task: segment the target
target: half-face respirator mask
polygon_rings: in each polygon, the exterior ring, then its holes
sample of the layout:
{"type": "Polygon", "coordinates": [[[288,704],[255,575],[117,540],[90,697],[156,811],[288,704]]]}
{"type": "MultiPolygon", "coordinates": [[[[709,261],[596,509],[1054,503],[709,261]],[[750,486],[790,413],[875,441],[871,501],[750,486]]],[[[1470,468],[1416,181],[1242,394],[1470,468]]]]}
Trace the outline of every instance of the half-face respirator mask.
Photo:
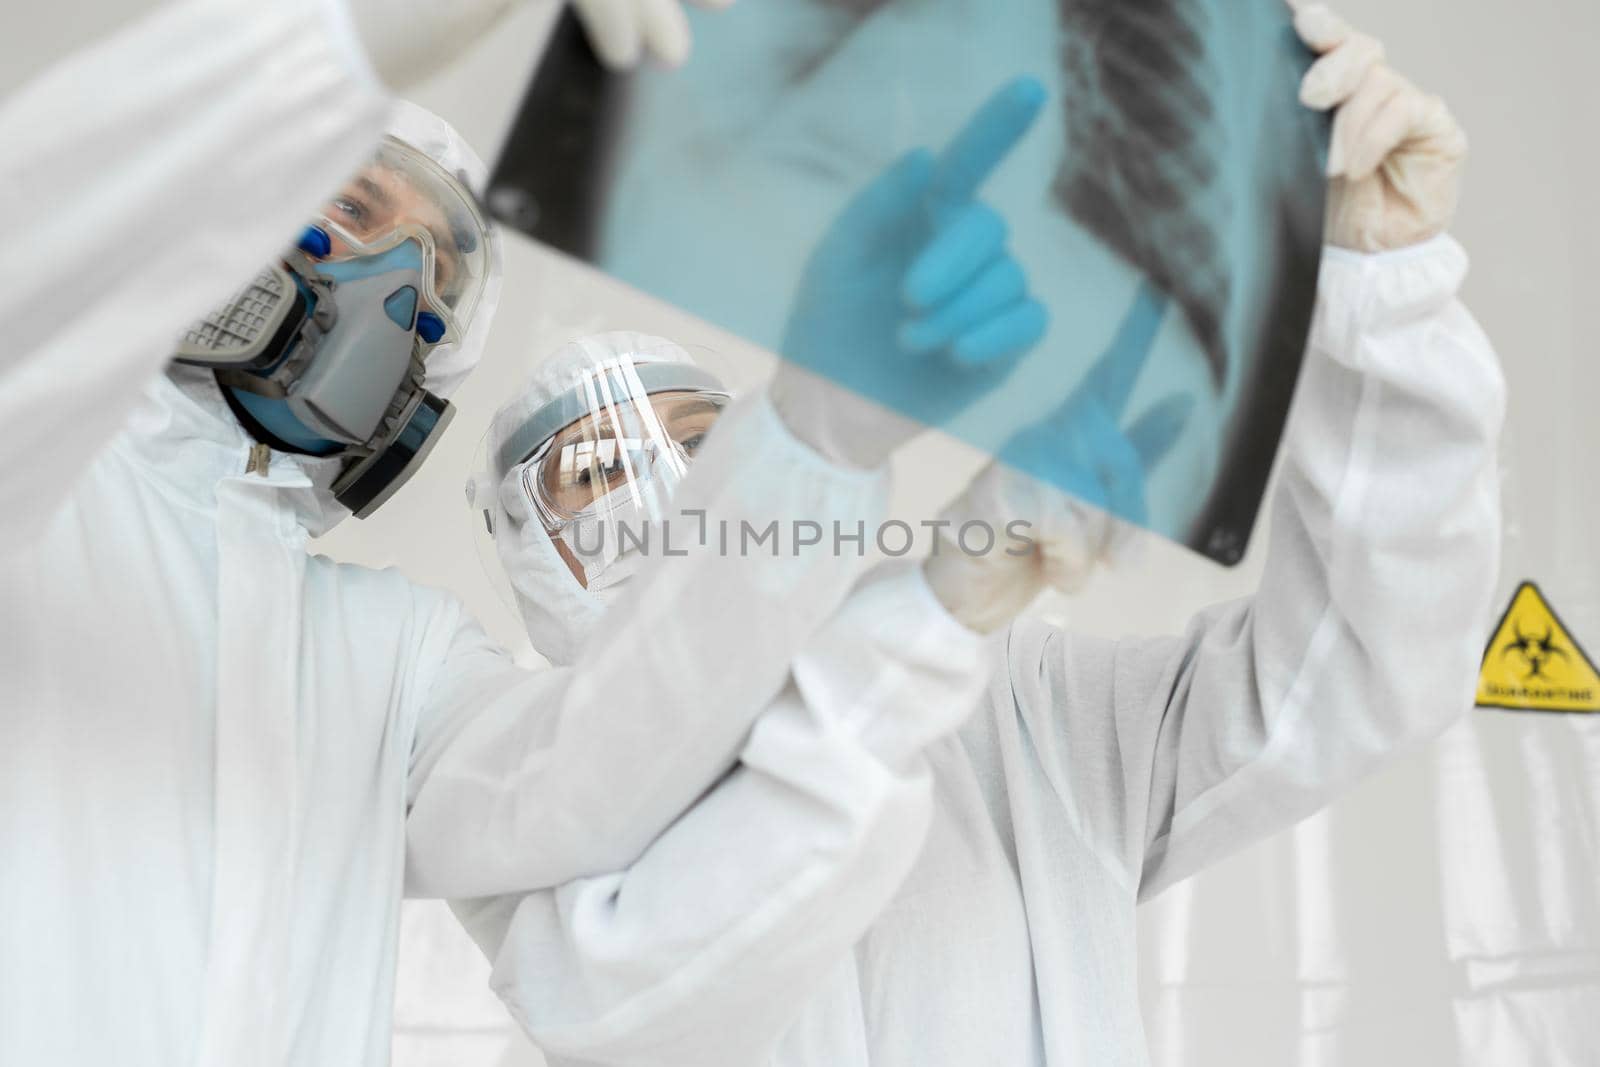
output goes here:
{"type": "Polygon", "coordinates": [[[377,509],[420,467],[455,413],[451,404],[426,389],[426,361],[435,347],[460,342],[483,291],[488,268],[488,225],[467,190],[429,158],[397,139],[387,138],[378,155],[306,230],[298,245],[185,335],[175,356],[180,362],[212,368],[236,412],[258,439],[283,451],[345,459],[331,489],[338,501],[362,519],[377,509]]]}

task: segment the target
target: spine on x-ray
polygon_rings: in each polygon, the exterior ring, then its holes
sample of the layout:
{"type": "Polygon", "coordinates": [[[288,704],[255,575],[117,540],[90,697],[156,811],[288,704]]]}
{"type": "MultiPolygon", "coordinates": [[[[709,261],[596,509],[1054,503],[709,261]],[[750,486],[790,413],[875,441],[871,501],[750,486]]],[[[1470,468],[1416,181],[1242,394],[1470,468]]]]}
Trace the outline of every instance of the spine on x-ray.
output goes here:
{"type": "Polygon", "coordinates": [[[1208,66],[1206,41],[1209,19],[1199,0],[1058,0],[1064,33],[1063,58],[1069,90],[1066,102],[1066,155],[1053,192],[1079,222],[1157,284],[1183,308],[1220,386],[1228,364],[1224,328],[1232,288],[1221,235],[1230,211],[1215,153],[1223,138],[1216,103],[1217,76],[1208,66]]]}

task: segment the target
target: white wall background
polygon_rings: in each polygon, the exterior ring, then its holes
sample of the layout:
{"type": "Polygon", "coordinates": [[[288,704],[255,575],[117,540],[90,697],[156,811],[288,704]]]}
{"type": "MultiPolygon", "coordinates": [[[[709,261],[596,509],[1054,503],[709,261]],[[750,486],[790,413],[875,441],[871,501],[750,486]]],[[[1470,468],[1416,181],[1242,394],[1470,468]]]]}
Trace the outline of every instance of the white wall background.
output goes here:
{"type": "MultiPolygon", "coordinates": [[[[1600,378],[1589,329],[1600,304],[1594,191],[1600,166],[1593,50],[1600,41],[1600,6],[1581,0],[1346,0],[1339,6],[1353,20],[1385,38],[1395,65],[1449,100],[1472,137],[1474,154],[1457,233],[1474,257],[1466,298],[1499,346],[1511,382],[1513,553],[1504,581],[1530,576],[1560,587],[1565,621],[1600,645],[1600,574],[1590,563],[1600,510],[1590,465],[1600,454],[1595,414],[1600,378]]],[[[505,296],[484,365],[457,398],[459,417],[429,465],[376,518],[337,529],[320,547],[339,558],[400,567],[416,580],[454,589],[506,645],[526,647],[519,626],[480,567],[460,487],[492,410],[517,387],[532,363],[572,336],[608,328],[640,329],[732,352],[740,346],[726,336],[512,235],[507,240],[505,296]]],[[[1076,628],[1106,634],[1173,629],[1208,602],[1248,593],[1259,569],[1261,537],[1250,559],[1229,573],[1165,545],[1153,545],[1136,569],[1105,577],[1082,598],[1047,609],[1076,628]]],[[[419,89],[414,98],[450,119],[489,158],[493,157],[541,44],[551,8],[535,7],[516,16],[463,64],[419,89]]],[[[7,51],[0,92],[25,79],[61,41],[80,39],[86,27],[107,30],[155,4],[150,0],[60,0],[48,5],[8,5],[4,36],[40,46],[7,51]]],[[[1427,804],[1414,788],[1427,754],[1376,779],[1344,803],[1372,833],[1368,879],[1383,880],[1388,852],[1406,847],[1391,802],[1427,804]]],[[[1248,885],[1269,857],[1291,847],[1280,839],[1201,877],[1196,886],[1238,887],[1239,908],[1210,911],[1213,939],[1245,945],[1284,934],[1265,923],[1248,885]]],[[[901,467],[896,508],[909,517],[929,516],[952,484],[937,472],[972,460],[957,447],[932,441],[901,467]]],[[[1408,939],[1400,926],[1428,906],[1428,889],[1410,885],[1399,892],[1412,911],[1379,893],[1372,900],[1369,930],[1393,933],[1397,953],[1429,951],[1427,940],[1408,939]]],[[[1183,892],[1151,909],[1146,963],[1155,999],[1158,979],[1183,970],[1162,938],[1182,924],[1183,892]]],[[[1255,1063],[1246,1032],[1206,1048],[1164,1048],[1159,1020],[1153,1037],[1163,1064],[1255,1063]]],[[[1471,724],[1508,748],[1527,743],[1528,731],[1569,728],[1502,716],[1471,724]]],[[[1449,979],[1428,960],[1414,960],[1412,993],[1420,1006],[1440,1000],[1449,979]]],[[[474,990],[461,1002],[432,1006],[439,1018],[473,1016],[492,1022],[495,1008],[474,990]]],[[[1451,1063],[1446,1047],[1423,1037],[1393,1047],[1416,1063],[1451,1063]]],[[[428,963],[462,970],[464,982],[483,977],[469,948],[428,963]]],[[[499,1050],[487,1040],[476,1063],[494,1064],[499,1050]]],[[[427,1018],[430,1005],[412,1004],[413,1018],[427,1018]]]]}

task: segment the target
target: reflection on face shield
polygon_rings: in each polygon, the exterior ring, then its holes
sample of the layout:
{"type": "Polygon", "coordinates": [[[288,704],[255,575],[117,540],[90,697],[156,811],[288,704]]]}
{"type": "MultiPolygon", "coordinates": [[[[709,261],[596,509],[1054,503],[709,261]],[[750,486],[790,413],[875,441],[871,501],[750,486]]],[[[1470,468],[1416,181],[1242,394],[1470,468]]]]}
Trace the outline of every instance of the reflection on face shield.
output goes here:
{"type": "Polygon", "coordinates": [[[523,468],[523,486],[548,530],[556,532],[596,507],[613,511],[627,506],[652,519],[661,517],[676,485],[728,398],[720,393],[676,391],[611,404],[567,426],[543,445],[523,468]]]}
{"type": "Polygon", "coordinates": [[[522,490],[547,534],[555,539],[592,593],[615,585],[631,574],[652,525],[665,517],[674,492],[709,429],[729,400],[716,378],[689,363],[637,361],[624,354],[575,369],[567,386],[529,415],[500,448],[499,465],[516,473],[522,490]]]}
{"type": "Polygon", "coordinates": [[[422,153],[391,137],[385,139],[373,161],[366,165],[324,209],[300,248],[316,260],[334,264],[350,259],[378,255],[407,240],[416,242],[425,254],[424,285],[421,300],[425,315],[440,325],[435,334],[425,317],[421,334],[428,343],[452,342],[463,336],[485,288],[489,266],[487,222],[465,186],[422,153]]]}

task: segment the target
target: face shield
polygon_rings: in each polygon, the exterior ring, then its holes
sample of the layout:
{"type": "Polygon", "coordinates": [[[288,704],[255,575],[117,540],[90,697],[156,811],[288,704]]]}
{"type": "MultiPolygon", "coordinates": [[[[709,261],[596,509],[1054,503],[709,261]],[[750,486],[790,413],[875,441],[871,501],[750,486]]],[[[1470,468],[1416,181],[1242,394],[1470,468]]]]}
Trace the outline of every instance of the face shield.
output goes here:
{"type": "Polygon", "coordinates": [[[325,207],[303,237],[299,248],[312,259],[336,271],[339,264],[381,256],[408,242],[414,242],[422,257],[418,335],[425,344],[454,343],[463,338],[484,292],[490,269],[488,223],[466,188],[427,155],[391,136],[384,139],[376,156],[325,207]]]}
{"type": "Polygon", "coordinates": [[[661,554],[672,497],[730,397],[720,378],[694,362],[686,350],[668,341],[637,334],[613,334],[572,343],[539,368],[524,393],[499,411],[487,438],[480,468],[487,472],[469,485],[469,497],[484,514],[478,536],[494,537],[502,561],[510,554],[521,560],[510,584],[543,602],[557,602],[568,588],[599,597],[631,576],[651,554],[661,554]],[[497,502],[512,518],[513,528],[497,525],[492,514],[497,502]]]}
{"type": "Polygon", "coordinates": [[[548,532],[557,533],[590,515],[607,516],[623,512],[651,519],[663,518],[673,491],[728,399],[708,378],[696,387],[687,380],[699,375],[674,374],[661,391],[649,392],[646,378],[666,378],[648,373],[622,376],[600,374],[582,384],[580,396],[594,408],[568,424],[544,441],[519,467],[521,488],[548,532]]]}
{"type": "Polygon", "coordinates": [[[594,590],[619,583],[650,550],[650,540],[669,511],[670,501],[702,442],[729,399],[717,379],[699,368],[683,363],[641,363],[628,355],[577,370],[566,388],[530,416],[522,431],[503,446],[500,460],[507,463],[533,514],[559,546],[570,567],[575,563],[587,588],[594,590]]]}

